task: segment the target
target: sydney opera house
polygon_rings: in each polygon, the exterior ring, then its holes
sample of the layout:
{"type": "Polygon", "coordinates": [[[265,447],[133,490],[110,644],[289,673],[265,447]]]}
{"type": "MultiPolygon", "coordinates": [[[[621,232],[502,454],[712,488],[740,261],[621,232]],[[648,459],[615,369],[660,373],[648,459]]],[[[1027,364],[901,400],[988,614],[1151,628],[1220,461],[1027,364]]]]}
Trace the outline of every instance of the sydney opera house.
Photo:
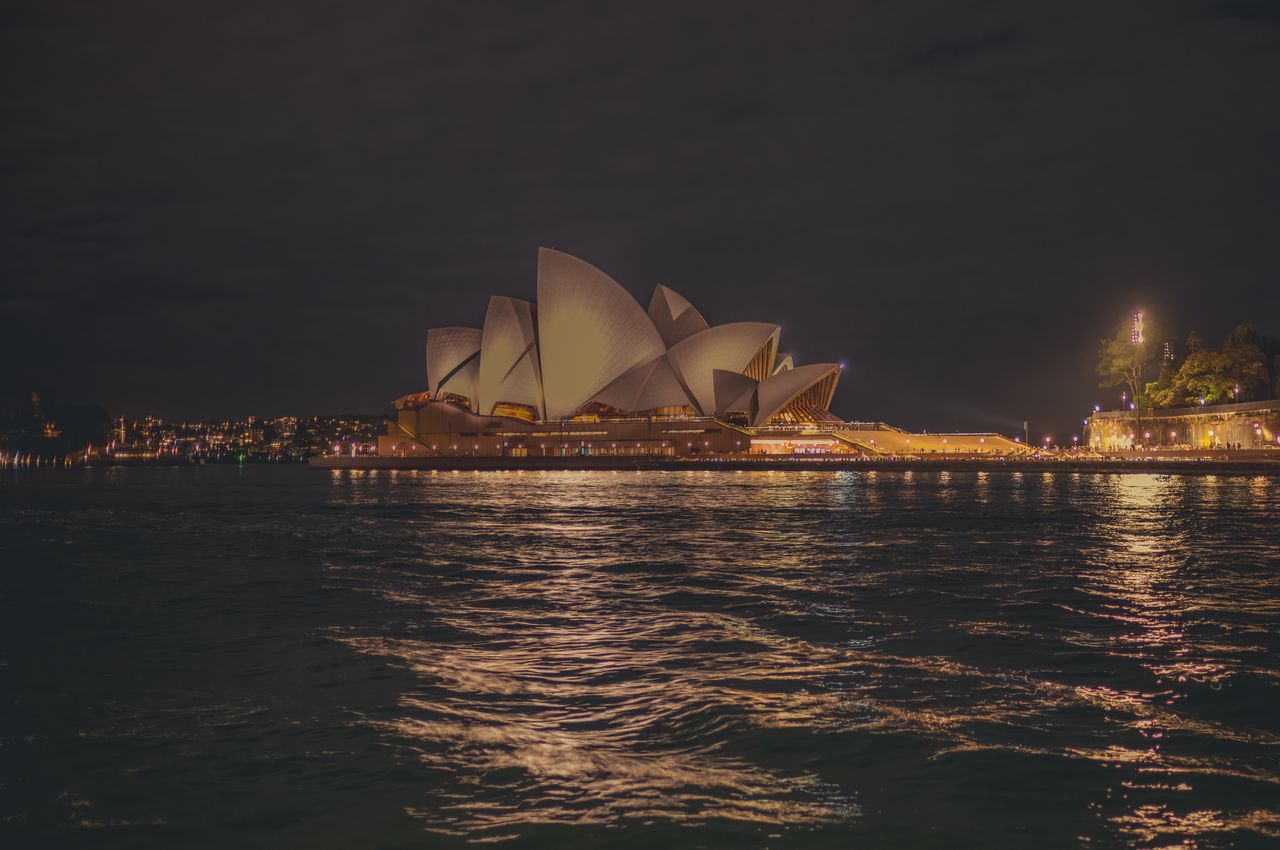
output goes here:
{"type": "Polygon", "coordinates": [[[426,341],[427,390],[396,400],[397,418],[379,444],[379,455],[579,455],[612,454],[686,455],[761,450],[772,431],[792,439],[798,430],[842,425],[828,410],[842,370],[838,363],[799,365],[779,354],[780,327],[766,322],[736,322],[712,326],[687,299],[662,284],[655,288],[647,311],[620,285],[596,267],[560,251],[540,249],[537,270],[537,304],[507,296],[492,296],[481,327],[430,328],[426,341]]]}
{"type": "MultiPolygon", "coordinates": [[[[662,284],[654,289],[647,311],[617,282],[590,264],[557,250],[539,249],[535,303],[506,296],[491,296],[481,327],[432,327],[426,338],[426,390],[396,400],[396,416],[377,446],[380,457],[541,456],[776,454],[880,453],[926,451],[920,437],[885,426],[845,423],[828,411],[843,367],[835,362],[799,365],[779,354],[780,326],[750,321],[711,325],[686,298],[662,284]]],[[[972,435],[970,451],[994,450],[982,436],[972,435]]],[[[952,450],[963,451],[963,436],[954,434],[952,450]]]]}

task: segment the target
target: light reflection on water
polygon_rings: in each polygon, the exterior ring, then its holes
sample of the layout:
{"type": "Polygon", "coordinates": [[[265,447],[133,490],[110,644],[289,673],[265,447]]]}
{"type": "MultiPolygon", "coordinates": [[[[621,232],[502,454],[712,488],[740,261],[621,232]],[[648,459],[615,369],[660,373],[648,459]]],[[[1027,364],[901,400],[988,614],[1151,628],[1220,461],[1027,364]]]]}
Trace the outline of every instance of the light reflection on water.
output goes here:
{"type": "Polygon", "coordinates": [[[513,837],[531,824],[625,823],[632,819],[701,824],[719,819],[856,830],[867,809],[895,811],[893,796],[876,789],[875,758],[864,772],[820,755],[893,737],[923,747],[922,759],[953,765],[986,752],[1042,790],[1045,804],[1090,813],[1081,834],[1142,845],[1168,840],[1215,847],[1241,832],[1280,839],[1277,728],[1253,691],[1275,696],[1277,608],[1275,490],[1265,479],[884,472],[795,475],[485,473],[415,478],[392,491],[366,492],[361,478],[335,478],[332,500],[341,506],[379,499],[449,519],[426,524],[398,564],[368,575],[329,561],[331,574],[401,605],[407,622],[431,623],[429,637],[404,626],[357,635],[336,627],[334,637],[360,652],[393,658],[412,671],[419,684],[377,728],[451,782],[412,810],[430,829],[478,838],[513,837]],[[1055,792],[1048,762],[1094,765],[1083,788],[1055,792]],[[1240,676],[1249,679],[1244,707],[1223,698],[1240,676]],[[792,759],[784,750],[797,733],[807,738],[792,759]]]}
{"type": "Polygon", "coordinates": [[[460,846],[492,840],[514,846],[1204,847],[1263,846],[1280,838],[1280,493],[1275,478],[997,472],[493,473],[144,468],[0,481],[0,485],[0,846],[460,846]],[[15,824],[35,830],[8,841],[15,824]]]}

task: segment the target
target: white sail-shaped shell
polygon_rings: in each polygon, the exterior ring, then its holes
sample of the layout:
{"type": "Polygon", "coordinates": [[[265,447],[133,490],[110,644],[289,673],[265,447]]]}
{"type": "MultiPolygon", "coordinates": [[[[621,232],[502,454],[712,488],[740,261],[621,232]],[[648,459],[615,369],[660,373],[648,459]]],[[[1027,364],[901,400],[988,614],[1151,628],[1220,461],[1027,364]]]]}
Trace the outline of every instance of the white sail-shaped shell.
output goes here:
{"type": "Polygon", "coordinates": [[[536,410],[540,418],[543,410],[542,387],[532,305],[528,301],[495,295],[490,299],[484,323],[480,359],[476,411],[489,416],[497,402],[526,405],[536,410]]]}
{"type": "Polygon", "coordinates": [[[731,413],[750,413],[755,411],[754,396],[757,385],[755,380],[738,372],[732,372],[725,370],[715,370],[713,374],[713,383],[715,395],[715,415],[722,416],[731,413]]]}
{"type": "Polygon", "coordinates": [[[633,368],[661,356],[666,351],[661,337],[642,307],[619,284],[595,267],[564,253],[544,248],[539,251],[537,291],[539,342],[546,416],[551,419],[569,417],[608,385],[633,368]]]}
{"type": "Polygon", "coordinates": [[[702,414],[711,416],[716,410],[714,370],[743,373],[757,356],[763,354],[768,363],[765,375],[772,372],[772,354],[776,349],[780,327],[771,324],[756,322],[739,322],[715,326],[689,337],[672,347],[668,355],[674,369],[702,414]]]}
{"type": "Polygon", "coordinates": [[[441,384],[438,394],[449,394],[466,397],[471,411],[476,411],[476,405],[479,369],[479,360],[478,356],[467,360],[441,384]]]}
{"type": "MultiPolygon", "coordinates": [[[[477,356],[482,343],[482,332],[479,328],[458,327],[430,328],[427,333],[426,350],[428,389],[433,395],[438,395],[443,389],[442,384],[454,376],[462,365],[470,359],[477,356]]],[[[474,399],[474,388],[468,397],[474,399]]],[[[458,395],[468,395],[459,391],[458,395]]]]}
{"type": "Polygon", "coordinates": [[[593,400],[627,412],[642,412],[667,407],[692,406],[692,402],[674,372],[666,355],[634,368],[619,378],[595,396],[593,400]]]}
{"type": "Polygon", "coordinates": [[[649,307],[648,314],[668,348],[697,333],[707,329],[709,325],[697,309],[687,299],[665,285],[659,285],[655,288],[649,307]]]}
{"type": "Polygon", "coordinates": [[[796,367],[773,376],[760,383],[756,391],[758,409],[752,421],[752,425],[762,425],[785,408],[794,400],[811,389],[817,388],[816,393],[820,397],[816,399],[813,406],[825,410],[829,408],[841,370],[840,364],[826,363],[796,367]]]}

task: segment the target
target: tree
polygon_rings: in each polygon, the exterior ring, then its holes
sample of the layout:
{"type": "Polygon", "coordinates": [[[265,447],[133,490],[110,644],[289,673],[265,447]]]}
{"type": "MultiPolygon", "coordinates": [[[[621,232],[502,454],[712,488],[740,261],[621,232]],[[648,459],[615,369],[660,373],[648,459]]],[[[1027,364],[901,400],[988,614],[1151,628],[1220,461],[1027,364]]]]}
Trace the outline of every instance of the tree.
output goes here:
{"type": "Polygon", "coordinates": [[[1233,397],[1235,401],[1260,399],[1270,395],[1271,376],[1268,369],[1268,364],[1274,354],[1275,340],[1260,333],[1252,325],[1238,325],[1224,344],[1222,351],[1224,358],[1224,372],[1233,385],[1233,397]]]}
{"type": "Polygon", "coordinates": [[[1245,324],[1237,325],[1224,343],[1224,348],[1237,347],[1252,345],[1256,346],[1259,344],[1261,337],[1257,330],[1253,326],[1245,324]]]}
{"type": "Polygon", "coordinates": [[[1174,386],[1181,362],[1175,355],[1165,356],[1162,349],[1160,360],[1160,367],[1158,380],[1147,383],[1138,405],[1149,409],[1175,406],[1181,402],[1176,397],[1174,386]]]}
{"type": "Polygon", "coordinates": [[[1147,383],[1139,404],[1147,409],[1173,407],[1178,405],[1181,401],[1175,388],[1176,370],[1167,376],[1162,372],[1161,378],[1157,381],[1147,383]]]}
{"type": "Polygon", "coordinates": [[[1143,404],[1144,377],[1150,366],[1161,356],[1167,335],[1148,322],[1139,339],[1135,341],[1132,320],[1125,320],[1112,337],[1101,341],[1097,370],[1100,380],[1099,387],[1125,386],[1135,405],[1143,404]]]}
{"type": "Polygon", "coordinates": [[[1212,404],[1226,402],[1232,395],[1234,385],[1226,374],[1226,363],[1222,352],[1209,348],[1201,348],[1188,356],[1177,374],[1172,391],[1171,403],[1193,405],[1202,401],[1212,404]]]}
{"type": "Polygon", "coordinates": [[[1273,335],[1264,333],[1259,335],[1256,343],[1262,352],[1266,362],[1270,364],[1272,384],[1266,389],[1272,398],[1280,398],[1280,338],[1273,335]]]}
{"type": "MultiPolygon", "coordinates": [[[[1187,356],[1180,364],[1170,361],[1163,363],[1159,380],[1146,384],[1138,404],[1146,408],[1221,403],[1258,399],[1273,394],[1280,398],[1280,339],[1260,332],[1250,325],[1238,325],[1226,339],[1221,349],[1205,348],[1198,334],[1191,332],[1186,339],[1187,356]]],[[[1129,339],[1130,327],[1126,324],[1116,336],[1129,339]]],[[[1104,345],[1111,345],[1122,351],[1113,339],[1104,345]]]]}
{"type": "Polygon", "coordinates": [[[106,410],[98,406],[79,404],[62,404],[53,409],[52,414],[62,434],[61,442],[63,450],[73,450],[82,448],[90,444],[102,445],[109,440],[112,430],[112,419],[106,410]]]}
{"type": "Polygon", "coordinates": [[[1187,357],[1174,379],[1171,402],[1193,405],[1202,402],[1212,404],[1251,399],[1266,393],[1270,381],[1265,356],[1260,348],[1252,342],[1236,344],[1237,335],[1233,335],[1221,350],[1202,348],[1187,357]]]}

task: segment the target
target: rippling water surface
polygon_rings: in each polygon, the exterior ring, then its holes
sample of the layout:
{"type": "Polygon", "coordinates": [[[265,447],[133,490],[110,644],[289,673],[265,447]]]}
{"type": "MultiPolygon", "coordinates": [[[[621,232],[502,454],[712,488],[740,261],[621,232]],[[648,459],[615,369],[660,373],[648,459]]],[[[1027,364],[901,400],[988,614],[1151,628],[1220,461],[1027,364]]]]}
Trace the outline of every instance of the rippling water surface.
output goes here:
{"type": "Polygon", "coordinates": [[[0,837],[5,846],[132,847],[447,847],[487,841],[519,846],[1267,847],[1280,842],[1280,488],[1278,479],[1045,473],[323,473],[292,467],[3,472],[0,491],[0,837]]]}

